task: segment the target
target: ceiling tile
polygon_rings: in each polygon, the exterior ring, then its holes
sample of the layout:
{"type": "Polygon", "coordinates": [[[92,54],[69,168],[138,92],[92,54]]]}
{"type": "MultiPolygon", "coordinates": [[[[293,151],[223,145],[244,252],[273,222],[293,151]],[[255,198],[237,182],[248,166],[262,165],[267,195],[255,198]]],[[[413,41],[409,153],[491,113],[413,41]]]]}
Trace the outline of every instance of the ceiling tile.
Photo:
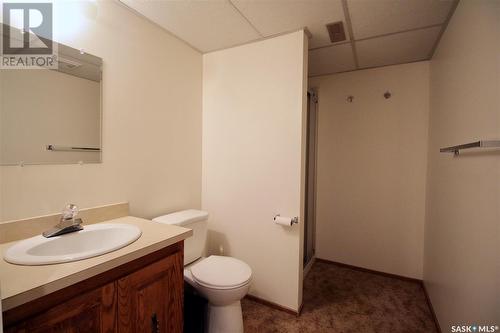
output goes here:
{"type": "Polygon", "coordinates": [[[123,3],[169,31],[201,51],[204,52],[225,48],[257,39],[261,37],[258,33],[236,9],[228,0],[212,0],[198,1],[194,0],[172,1],[151,1],[129,0],[119,0],[123,3]]]}
{"type": "Polygon", "coordinates": [[[355,64],[351,43],[346,43],[312,50],[309,51],[309,76],[313,76],[347,71],[355,69],[355,64]]]}
{"type": "Polygon", "coordinates": [[[359,66],[364,68],[417,61],[427,59],[441,31],[441,27],[434,27],[425,29],[417,30],[364,40],[355,42],[359,64],[359,66]]]}
{"type": "Polygon", "coordinates": [[[313,36],[309,41],[309,47],[313,48],[332,44],[325,25],[334,22],[343,21],[347,38],[349,38],[344,16],[342,4],[340,0],[311,0],[303,1],[282,0],[278,1],[232,0],[232,2],[257,30],[265,36],[270,36],[299,29],[306,26],[313,36]]]}
{"type": "Polygon", "coordinates": [[[353,29],[354,39],[358,39],[391,33],[443,23],[452,7],[454,2],[453,0],[367,0],[348,0],[347,2],[353,29]]]}

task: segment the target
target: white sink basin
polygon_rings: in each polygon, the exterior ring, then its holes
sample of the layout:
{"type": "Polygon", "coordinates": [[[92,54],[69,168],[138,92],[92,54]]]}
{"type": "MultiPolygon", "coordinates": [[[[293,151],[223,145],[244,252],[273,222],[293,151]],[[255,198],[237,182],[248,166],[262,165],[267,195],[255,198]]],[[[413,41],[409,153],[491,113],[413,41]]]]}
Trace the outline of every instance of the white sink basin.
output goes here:
{"type": "Polygon", "coordinates": [[[15,264],[26,265],[42,265],[68,262],[80,260],[100,255],[117,250],[137,240],[142,234],[141,230],[136,226],[125,224],[95,224],[84,226],[84,230],[50,238],[46,238],[41,235],[17,242],[6,250],[4,254],[4,259],[8,262],[15,264]]]}

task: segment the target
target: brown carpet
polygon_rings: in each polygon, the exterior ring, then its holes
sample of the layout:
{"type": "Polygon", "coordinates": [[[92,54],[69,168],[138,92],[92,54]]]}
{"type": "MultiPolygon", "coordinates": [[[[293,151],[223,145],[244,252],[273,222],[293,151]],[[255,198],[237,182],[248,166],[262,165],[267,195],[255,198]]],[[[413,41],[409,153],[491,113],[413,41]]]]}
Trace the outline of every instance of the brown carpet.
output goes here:
{"type": "Polygon", "coordinates": [[[421,332],[430,333],[437,332],[433,318],[430,311],[421,285],[416,282],[402,280],[372,273],[359,271],[323,262],[316,262],[304,282],[303,308],[302,314],[298,317],[244,298],[242,304],[245,333],[261,332],[316,333],[324,332],[345,333],[351,332],[362,333],[416,333],[421,332]]]}

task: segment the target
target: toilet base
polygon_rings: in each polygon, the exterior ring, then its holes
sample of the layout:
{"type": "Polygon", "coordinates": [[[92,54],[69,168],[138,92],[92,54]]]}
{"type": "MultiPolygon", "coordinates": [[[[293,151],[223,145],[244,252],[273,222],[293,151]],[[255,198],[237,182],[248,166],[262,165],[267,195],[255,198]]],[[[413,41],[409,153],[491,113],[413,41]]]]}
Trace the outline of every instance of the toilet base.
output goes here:
{"type": "Polygon", "coordinates": [[[207,333],[243,333],[243,322],[241,306],[240,300],[229,305],[219,306],[209,304],[207,316],[208,316],[208,326],[207,333]]]}

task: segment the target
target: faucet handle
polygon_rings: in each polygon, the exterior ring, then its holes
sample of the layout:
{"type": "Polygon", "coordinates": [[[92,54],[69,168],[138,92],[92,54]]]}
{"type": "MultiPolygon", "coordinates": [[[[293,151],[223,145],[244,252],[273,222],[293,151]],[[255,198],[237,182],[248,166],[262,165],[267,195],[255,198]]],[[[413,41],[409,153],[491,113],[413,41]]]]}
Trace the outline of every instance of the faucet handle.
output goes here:
{"type": "Polygon", "coordinates": [[[68,204],[62,212],[61,220],[71,220],[75,218],[78,214],[79,211],[77,206],[74,204],[68,204]]]}

